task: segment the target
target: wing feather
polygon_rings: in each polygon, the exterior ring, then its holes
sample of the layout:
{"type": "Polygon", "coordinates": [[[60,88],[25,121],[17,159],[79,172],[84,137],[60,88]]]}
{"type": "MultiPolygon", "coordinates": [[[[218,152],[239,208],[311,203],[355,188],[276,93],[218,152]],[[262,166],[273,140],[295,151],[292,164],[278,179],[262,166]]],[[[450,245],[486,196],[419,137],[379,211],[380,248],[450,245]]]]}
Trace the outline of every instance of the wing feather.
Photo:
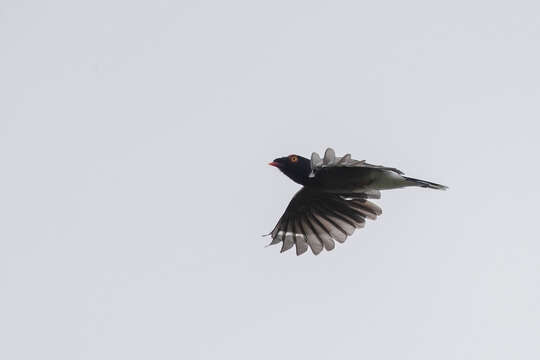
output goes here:
{"type": "Polygon", "coordinates": [[[336,157],[335,152],[332,148],[327,148],[323,158],[321,162],[320,156],[316,152],[312,153],[311,160],[311,164],[312,168],[315,172],[320,169],[326,167],[363,167],[386,170],[394,172],[401,175],[403,172],[395,168],[378,165],[370,164],[363,160],[360,161],[352,158],[350,154],[347,154],[342,157],[336,157]]]}
{"type": "Polygon", "coordinates": [[[308,216],[314,228],[314,231],[319,237],[323,243],[324,247],[327,251],[334,249],[335,245],[334,241],[331,234],[330,233],[313,214],[313,210],[308,213],[308,216]]]}
{"type": "Polygon", "coordinates": [[[281,249],[281,253],[282,252],[286,251],[290,249],[294,246],[294,239],[292,227],[292,225],[289,221],[288,225],[287,230],[283,238],[283,244],[281,249]]]}
{"type": "MultiPolygon", "coordinates": [[[[281,253],[295,246],[297,255],[301,255],[309,249],[316,255],[324,249],[329,251],[335,248],[335,241],[342,243],[358,228],[362,228],[365,224],[365,218],[374,219],[381,214],[381,208],[367,200],[371,195],[363,193],[341,194],[323,192],[309,188],[302,188],[293,198],[282,216],[271,233],[272,239],[271,245],[282,242],[281,253]]],[[[328,162],[334,161],[330,152],[327,157],[328,162]]]]}
{"type": "Polygon", "coordinates": [[[309,246],[314,254],[317,255],[323,250],[323,244],[322,242],[314,231],[310,224],[306,213],[302,218],[300,225],[301,229],[307,240],[309,246]]]}

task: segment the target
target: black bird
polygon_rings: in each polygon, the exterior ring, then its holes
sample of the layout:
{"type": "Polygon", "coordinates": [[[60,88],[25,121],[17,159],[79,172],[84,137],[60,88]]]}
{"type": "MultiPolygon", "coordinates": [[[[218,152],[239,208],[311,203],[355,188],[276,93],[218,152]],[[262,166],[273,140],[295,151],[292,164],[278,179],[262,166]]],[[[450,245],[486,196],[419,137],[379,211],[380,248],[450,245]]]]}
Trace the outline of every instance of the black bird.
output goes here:
{"type": "Polygon", "coordinates": [[[350,154],[337,158],[333,149],[328,148],[322,160],[317,153],[312,153],[311,160],[298,155],[291,155],[273,160],[269,165],[274,166],[295,182],[303,186],[295,195],[271,233],[272,245],[282,242],[281,253],[296,245],[296,254],[300,255],[307,251],[308,245],[316,256],[323,248],[330,252],[335,246],[334,240],[343,243],[356,229],[364,227],[366,218],[373,220],[382,213],[381,208],[367,199],[380,199],[380,190],[384,190],[412,186],[416,186],[446,191],[446,186],[405,176],[399,169],[369,164],[364,161],[353,160],[350,154]]]}

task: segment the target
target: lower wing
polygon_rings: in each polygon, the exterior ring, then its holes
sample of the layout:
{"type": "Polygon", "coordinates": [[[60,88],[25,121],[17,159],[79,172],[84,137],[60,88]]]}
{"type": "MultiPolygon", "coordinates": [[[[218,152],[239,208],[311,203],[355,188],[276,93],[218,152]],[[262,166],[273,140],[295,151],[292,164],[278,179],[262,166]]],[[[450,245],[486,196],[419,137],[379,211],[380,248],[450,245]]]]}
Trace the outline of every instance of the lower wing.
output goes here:
{"type": "Polygon", "coordinates": [[[282,216],[270,234],[272,238],[271,245],[282,243],[281,253],[295,246],[297,255],[303,254],[309,247],[315,255],[319,254],[323,248],[330,252],[335,246],[334,240],[343,243],[356,229],[364,227],[366,218],[374,220],[377,216],[382,214],[381,208],[367,199],[380,197],[380,193],[376,192],[362,193],[331,193],[318,191],[314,189],[304,187],[296,193],[282,216]]]}

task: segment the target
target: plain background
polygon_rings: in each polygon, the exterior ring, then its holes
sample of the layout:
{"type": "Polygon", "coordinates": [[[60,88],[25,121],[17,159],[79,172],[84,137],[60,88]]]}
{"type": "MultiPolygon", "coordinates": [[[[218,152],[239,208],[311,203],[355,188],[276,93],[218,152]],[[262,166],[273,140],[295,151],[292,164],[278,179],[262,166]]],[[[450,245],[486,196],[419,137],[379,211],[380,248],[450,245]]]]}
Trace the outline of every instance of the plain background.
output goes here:
{"type": "Polygon", "coordinates": [[[11,359],[538,359],[540,352],[540,239],[538,235],[540,75],[540,8],[537,1],[160,1],[1,1],[0,6],[0,358],[11,359]],[[379,202],[384,215],[328,254],[295,256],[294,251],[282,254],[259,236],[271,230],[298,186],[266,164],[279,155],[323,153],[327,146],[373,163],[394,166],[411,175],[451,186],[447,192],[412,189],[387,191],[379,202]]]}

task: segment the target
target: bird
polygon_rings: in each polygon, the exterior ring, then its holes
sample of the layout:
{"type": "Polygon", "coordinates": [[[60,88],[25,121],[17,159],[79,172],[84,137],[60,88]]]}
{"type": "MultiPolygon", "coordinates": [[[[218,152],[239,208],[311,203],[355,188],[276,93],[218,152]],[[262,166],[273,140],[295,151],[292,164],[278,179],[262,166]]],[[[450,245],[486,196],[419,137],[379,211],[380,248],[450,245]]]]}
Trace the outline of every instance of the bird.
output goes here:
{"type": "Polygon", "coordinates": [[[296,255],[302,255],[310,248],[314,255],[321,253],[323,249],[330,251],[335,248],[335,241],[342,243],[357,229],[364,227],[367,219],[374,220],[382,214],[382,209],[369,199],[379,199],[381,195],[380,190],[386,190],[413,186],[439,190],[447,190],[448,186],[405,176],[403,172],[395,168],[370,164],[363,160],[354,160],[349,153],[341,157],[336,157],[335,152],[332,148],[327,148],[322,159],[317,152],[313,152],[310,159],[294,154],[274,159],[269,165],[276,167],[284,174],[302,187],[293,197],[283,214],[271,232],[264,236],[272,236],[269,246],[281,243],[281,253],[296,246],[296,255]]]}

